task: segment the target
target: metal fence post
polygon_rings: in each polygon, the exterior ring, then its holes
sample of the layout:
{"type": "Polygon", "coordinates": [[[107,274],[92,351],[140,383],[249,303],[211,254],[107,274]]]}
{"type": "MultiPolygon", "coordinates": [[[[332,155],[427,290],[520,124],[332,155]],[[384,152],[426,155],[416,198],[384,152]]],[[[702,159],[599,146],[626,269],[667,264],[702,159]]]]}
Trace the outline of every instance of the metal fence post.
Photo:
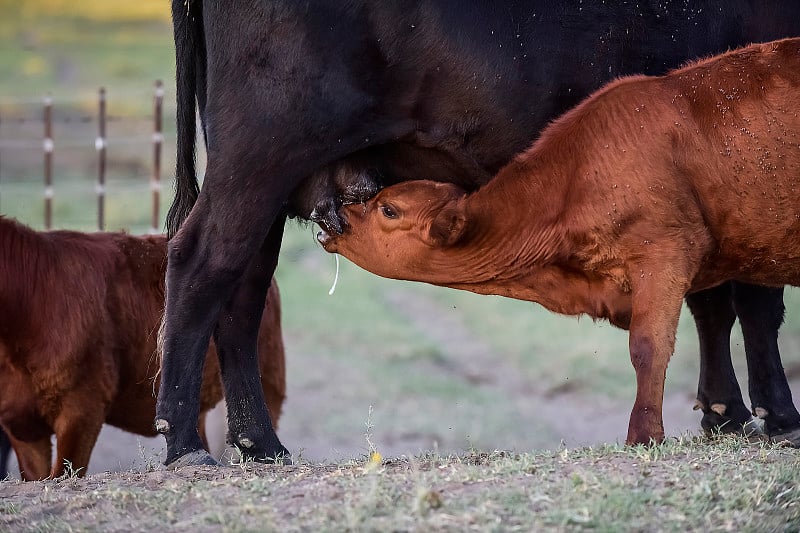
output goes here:
{"type": "Polygon", "coordinates": [[[162,125],[163,119],[163,101],[164,91],[161,79],[155,82],[154,103],[154,122],[153,145],[153,172],[151,178],[151,187],[153,195],[152,206],[151,233],[157,233],[160,231],[159,226],[159,216],[161,181],[161,153],[163,141],[162,125]]]}
{"type": "Polygon", "coordinates": [[[105,88],[100,87],[98,97],[98,136],[95,142],[95,146],[98,156],[98,172],[96,188],[97,202],[98,230],[103,231],[105,228],[105,181],[106,159],[106,93],[105,88]]]}
{"type": "Polygon", "coordinates": [[[52,99],[50,95],[46,95],[44,102],[44,137],[43,141],[44,159],[44,223],[45,229],[51,229],[52,225],[52,201],[53,197],[52,176],[53,154],[54,145],[53,141],[52,122],[52,99]]]}

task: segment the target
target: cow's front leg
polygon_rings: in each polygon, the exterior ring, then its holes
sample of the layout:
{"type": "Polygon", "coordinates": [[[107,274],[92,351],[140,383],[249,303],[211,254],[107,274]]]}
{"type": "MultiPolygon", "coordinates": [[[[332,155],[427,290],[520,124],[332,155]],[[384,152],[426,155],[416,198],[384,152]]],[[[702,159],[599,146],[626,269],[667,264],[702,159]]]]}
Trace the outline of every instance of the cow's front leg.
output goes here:
{"type": "Polygon", "coordinates": [[[258,336],[266,295],[275,270],[284,228],[284,217],[280,217],[273,225],[259,253],[255,256],[245,272],[235,293],[221,312],[214,335],[219,357],[221,375],[226,399],[228,419],[228,443],[237,446],[246,458],[264,462],[282,461],[289,462],[289,453],[277,437],[265,401],[261,379],[258,352],[258,336]]]}
{"type": "Polygon", "coordinates": [[[630,445],[657,443],[664,439],[662,408],[667,365],[673,352],[677,327],[683,298],[687,283],[675,279],[674,271],[666,272],[645,267],[636,269],[632,285],[632,310],[629,341],[630,357],[636,374],[637,388],[636,398],[631,414],[626,443],[630,445]]]}
{"type": "Polygon", "coordinates": [[[754,414],[763,419],[766,432],[773,441],[790,443],[793,447],[800,447],[800,415],[793,403],[792,395],[782,365],[777,341],[778,331],[783,321],[784,308],[783,301],[783,288],[772,288],[736,282],[733,286],[733,303],[742,328],[748,369],[750,398],[754,414]]]}

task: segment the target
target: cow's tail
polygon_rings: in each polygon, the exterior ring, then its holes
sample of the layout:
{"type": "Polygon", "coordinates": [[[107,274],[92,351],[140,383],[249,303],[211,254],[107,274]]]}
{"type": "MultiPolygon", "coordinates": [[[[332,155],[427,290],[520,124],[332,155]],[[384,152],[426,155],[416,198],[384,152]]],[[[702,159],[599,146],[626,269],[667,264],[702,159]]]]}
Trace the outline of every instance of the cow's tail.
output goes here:
{"type": "MultiPolygon", "coordinates": [[[[196,108],[198,85],[198,64],[205,61],[205,46],[203,36],[202,0],[172,0],[172,16],[176,56],[177,128],[177,150],[175,184],[175,197],[167,215],[166,226],[168,237],[174,236],[194,205],[199,193],[199,189],[195,166],[196,140],[196,108]]],[[[205,80],[200,80],[203,87],[205,80]]]]}

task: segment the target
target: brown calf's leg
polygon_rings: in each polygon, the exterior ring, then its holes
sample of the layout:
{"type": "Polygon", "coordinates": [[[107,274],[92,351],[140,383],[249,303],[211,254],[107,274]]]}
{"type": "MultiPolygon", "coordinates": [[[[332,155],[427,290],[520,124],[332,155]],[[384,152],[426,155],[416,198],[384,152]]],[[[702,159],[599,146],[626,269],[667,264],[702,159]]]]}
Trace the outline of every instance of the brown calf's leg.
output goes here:
{"type": "Polygon", "coordinates": [[[629,337],[630,357],[636,373],[637,393],[631,414],[626,445],[660,443],[664,438],[662,411],[664,386],[667,366],[674,349],[675,337],[685,289],[684,284],[675,281],[674,271],[667,273],[642,268],[642,278],[632,280],[632,312],[629,337]]]}
{"type": "Polygon", "coordinates": [[[83,405],[92,405],[79,402],[74,402],[77,406],[71,404],[72,402],[66,401],[63,410],[55,421],[54,428],[56,435],[56,457],[49,477],[56,478],[68,473],[74,473],[81,477],[85,477],[91,454],[103,424],[105,410],[105,406],[95,406],[91,409],[79,409],[83,405]]]}
{"type": "Polygon", "coordinates": [[[11,443],[17,457],[21,479],[25,481],[30,481],[39,480],[47,478],[50,473],[50,464],[52,456],[52,447],[50,435],[37,441],[29,442],[25,442],[15,439],[12,435],[8,435],[11,443]]]}
{"type": "Polygon", "coordinates": [[[281,303],[277,284],[273,279],[262,320],[262,328],[259,333],[258,347],[263,391],[273,427],[277,430],[283,406],[286,396],[286,374],[285,351],[283,340],[281,324],[281,303]]]}

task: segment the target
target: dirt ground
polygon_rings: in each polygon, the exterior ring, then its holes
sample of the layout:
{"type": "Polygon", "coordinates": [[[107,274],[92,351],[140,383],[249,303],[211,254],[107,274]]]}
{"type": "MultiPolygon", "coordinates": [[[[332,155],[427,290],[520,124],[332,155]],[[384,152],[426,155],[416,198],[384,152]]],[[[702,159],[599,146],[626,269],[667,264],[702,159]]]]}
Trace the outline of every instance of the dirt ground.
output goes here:
{"type": "Polygon", "coordinates": [[[221,531],[672,531],[796,531],[800,521],[800,497],[797,450],[765,446],[731,438],[711,442],[694,439],[671,440],[653,449],[608,446],[527,454],[491,453],[468,453],[458,456],[429,455],[412,459],[346,461],[338,464],[263,465],[250,463],[229,468],[189,467],[173,471],[162,469],[141,473],[126,472],[97,474],[84,478],[31,483],[0,483],[0,530],[7,531],[221,531]]]}
{"type": "MultiPolygon", "coordinates": [[[[568,398],[553,398],[531,397],[530,402],[535,405],[536,417],[552,427],[561,436],[542,448],[555,449],[563,443],[570,448],[605,443],[623,442],[625,436],[630,406],[621,402],[595,398],[586,399],[572,396],[568,398]]],[[[323,397],[325,391],[304,390],[290,385],[289,394],[279,435],[291,450],[302,447],[303,457],[311,461],[338,460],[359,457],[365,453],[364,434],[353,434],[349,439],[339,434],[329,438],[311,429],[314,424],[309,421],[319,402],[332,401],[323,397]]],[[[88,473],[112,472],[143,469],[147,462],[163,456],[165,448],[162,438],[145,438],[105,425],[96,445],[88,473]]],[[[670,435],[698,432],[700,415],[691,410],[693,395],[672,394],[664,399],[664,421],[670,435]]],[[[431,447],[431,443],[424,435],[384,433],[379,427],[372,438],[381,444],[380,449],[385,457],[411,456],[431,447]]],[[[211,440],[213,449],[219,456],[224,445],[224,406],[220,405],[212,414],[214,431],[211,440]]],[[[792,382],[795,397],[800,396],[800,383],[792,382]]],[[[446,453],[464,450],[441,450],[446,453]]],[[[11,471],[16,473],[16,465],[12,464],[11,471]]]]}

